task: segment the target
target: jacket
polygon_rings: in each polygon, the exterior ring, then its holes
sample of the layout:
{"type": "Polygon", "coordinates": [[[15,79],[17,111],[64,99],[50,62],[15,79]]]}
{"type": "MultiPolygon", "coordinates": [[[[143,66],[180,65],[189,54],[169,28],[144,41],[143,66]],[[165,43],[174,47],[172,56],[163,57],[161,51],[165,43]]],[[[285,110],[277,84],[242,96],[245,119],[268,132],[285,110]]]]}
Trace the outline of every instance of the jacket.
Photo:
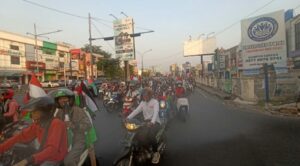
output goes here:
{"type": "MultiPolygon", "coordinates": [[[[42,150],[32,155],[34,163],[35,164],[40,164],[46,161],[49,161],[58,162],[63,160],[67,153],[67,132],[65,124],[60,120],[56,118],[52,120],[48,130],[47,138],[43,147],[42,150]]],[[[41,143],[43,136],[45,133],[45,129],[40,126],[39,124],[34,123],[29,126],[29,127],[25,129],[20,133],[10,138],[2,144],[0,144],[0,154],[6,151],[11,148],[14,144],[19,143],[28,143],[32,141],[36,138],[37,138],[39,143],[41,143]]]]}
{"type": "Polygon", "coordinates": [[[3,114],[4,117],[8,118],[12,118],[13,122],[17,122],[18,120],[18,113],[19,105],[15,99],[11,99],[13,100],[9,100],[7,106],[6,110],[7,109],[8,109],[6,113],[3,114]]]}
{"type": "MultiPolygon", "coordinates": [[[[73,106],[69,112],[69,116],[70,120],[74,126],[74,128],[72,128],[72,130],[74,134],[74,142],[79,139],[84,139],[85,137],[85,132],[89,131],[89,130],[92,126],[92,125],[85,111],[81,108],[77,106],[73,106]]],[[[65,117],[64,112],[62,109],[58,109],[54,116],[64,121],[65,121],[65,117]]]]}

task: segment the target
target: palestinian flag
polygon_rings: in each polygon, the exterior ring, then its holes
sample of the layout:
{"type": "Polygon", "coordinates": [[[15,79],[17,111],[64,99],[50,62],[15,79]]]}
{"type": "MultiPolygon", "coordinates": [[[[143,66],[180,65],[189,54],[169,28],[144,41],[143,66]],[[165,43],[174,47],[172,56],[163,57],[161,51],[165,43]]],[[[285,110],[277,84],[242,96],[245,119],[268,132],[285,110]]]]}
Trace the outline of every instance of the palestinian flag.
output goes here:
{"type": "Polygon", "coordinates": [[[91,93],[88,89],[85,83],[81,82],[81,86],[83,97],[84,95],[85,103],[86,108],[87,106],[88,111],[94,113],[99,110],[99,109],[94,99],[92,94],[91,93]]]}

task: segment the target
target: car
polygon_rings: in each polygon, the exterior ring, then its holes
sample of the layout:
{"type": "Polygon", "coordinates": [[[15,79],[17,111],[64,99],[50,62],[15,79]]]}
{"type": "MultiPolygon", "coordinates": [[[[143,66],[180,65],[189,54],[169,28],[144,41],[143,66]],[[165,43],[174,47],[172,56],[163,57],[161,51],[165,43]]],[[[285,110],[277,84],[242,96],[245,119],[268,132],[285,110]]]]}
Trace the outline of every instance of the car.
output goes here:
{"type": "Polygon", "coordinates": [[[18,83],[16,81],[12,80],[4,80],[4,81],[0,83],[0,88],[11,88],[16,89],[18,87],[18,83]]]}
{"type": "Polygon", "coordinates": [[[47,88],[59,87],[59,84],[57,82],[53,81],[43,81],[45,82],[41,82],[42,87],[49,87],[47,88]]]}
{"type": "Polygon", "coordinates": [[[65,81],[63,80],[55,80],[50,82],[56,83],[60,86],[58,87],[62,87],[65,86],[65,81]]]}

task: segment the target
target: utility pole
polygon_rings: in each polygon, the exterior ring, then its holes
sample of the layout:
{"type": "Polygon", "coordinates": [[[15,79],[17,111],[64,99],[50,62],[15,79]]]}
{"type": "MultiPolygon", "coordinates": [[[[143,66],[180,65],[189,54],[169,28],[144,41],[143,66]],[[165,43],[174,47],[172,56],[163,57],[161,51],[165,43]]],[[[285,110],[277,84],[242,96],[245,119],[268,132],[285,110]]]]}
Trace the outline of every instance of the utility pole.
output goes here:
{"type": "Polygon", "coordinates": [[[34,32],[35,46],[35,53],[36,59],[37,73],[39,73],[39,63],[38,65],[39,61],[38,55],[37,42],[37,36],[36,25],[34,22],[34,32]]]}
{"type": "Polygon", "coordinates": [[[34,34],[28,32],[25,34],[34,36],[35,44],[35,54],[36,58],[35,56],[37,67],[37,71],[35,72],[39,73],[39,61],[38,50],[37,46],[38,47],[37,41],[37,37],[41,37],[43,35],[47,35],[49,34],[61,32],[63,30],[58,30],[50,32],[43,33],[39,34],[37,34],[36,24],[34,22],[34,34]]]}
{"type": "Polygon", "coordinates": [[[94,69],[93,66],[94,65],[92,51],[92,41],[91,26],[91,19],[90,12],[88,16],[89,20],[89,48],[91,60],[90,59],[91,71],[91,78],[94,79],[94,75],[93,70],[94,69]]]}

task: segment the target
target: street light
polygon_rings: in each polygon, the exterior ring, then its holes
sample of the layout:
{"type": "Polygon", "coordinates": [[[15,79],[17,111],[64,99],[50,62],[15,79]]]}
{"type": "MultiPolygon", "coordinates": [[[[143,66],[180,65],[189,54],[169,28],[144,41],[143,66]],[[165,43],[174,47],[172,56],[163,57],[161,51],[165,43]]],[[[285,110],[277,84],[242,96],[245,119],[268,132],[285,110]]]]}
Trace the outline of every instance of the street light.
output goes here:
{"type": "Polygon", "coordinates": [[[61,32],[63,30],[58,30],[44,33],[38,34],[37,35],[36,24],[34,24],[34,34],[28,32],[25,34],[34,36],[35,42],[35,52],[37,67],[37,73],[39,73],[39,63],[38,65],[39,61],[38,55],[37,44],[37,37],[45,37],[42,35],[47,35],[49,34],[61,32]]]}
{"type": "Polygon", "coordinates": [[[141,54],[141,59],[142,69],[141,74],[141,78],[142,88],[143,86],[143,73],[144,69],[143,62],[143,56],[147,53],[152,51],[152,49],[150,49],[146,51],[141,54]]]}

